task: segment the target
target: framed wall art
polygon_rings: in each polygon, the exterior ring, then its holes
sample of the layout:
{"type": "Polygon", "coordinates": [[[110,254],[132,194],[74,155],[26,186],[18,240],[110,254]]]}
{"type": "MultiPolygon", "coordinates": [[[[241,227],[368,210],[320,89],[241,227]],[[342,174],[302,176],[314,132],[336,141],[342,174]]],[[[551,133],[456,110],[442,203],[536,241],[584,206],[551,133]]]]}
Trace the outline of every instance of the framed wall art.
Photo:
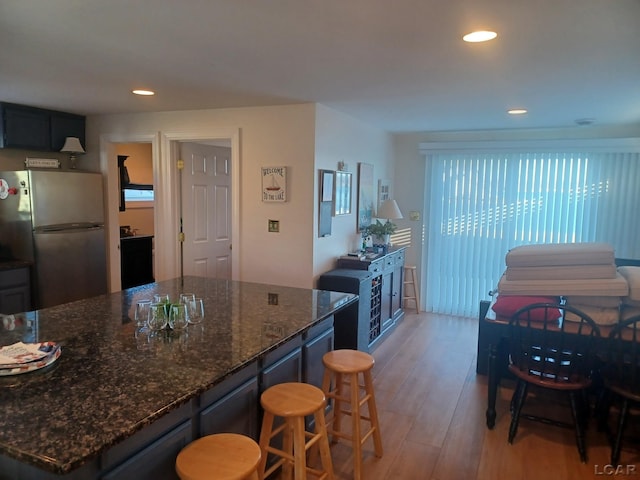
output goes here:
{"type": "Polygon", "coordinates": [[[390,198],[390,181],[387,179],[378,179],[378,198],[377,209],[379,209],[381,204],[386,200],[390,198]]]}
{"type": "Polygon", "coordinates": [[[334,186],[335,172],[330,170],[319,170],[319,211],[318,234],[321,237],[326,237],[331,235],[332,225],[331,223],[333,214],[333,204],[334,186]]]}
{"type": "Polygon", "coordinates": [[[321,202],[333,201],[334,171],[326,170],[321,170],[321,202]]]}
{"type": "Polygon", "coordinates": [[[286,179],[287,167],[281,166],[283,167],[262,167],[262,202],[285,202],[287,199],[287,188],[286,179]]]}
{"type": "Polygon", "coordinates": [[[371,224],[373,215],[375,194],[374,189],[373,165],[365,163],[358,163],[358,217],[357,228],[359,232],[371,224]]]}
{"type": "Polygon", "coordinates": [[[334,215],[345,215],[351,213],[351,206],[352,196],[351,192],[352,186],[352,174],[349,172],[341,171],[337,171],[335,175],[334,215]]]}

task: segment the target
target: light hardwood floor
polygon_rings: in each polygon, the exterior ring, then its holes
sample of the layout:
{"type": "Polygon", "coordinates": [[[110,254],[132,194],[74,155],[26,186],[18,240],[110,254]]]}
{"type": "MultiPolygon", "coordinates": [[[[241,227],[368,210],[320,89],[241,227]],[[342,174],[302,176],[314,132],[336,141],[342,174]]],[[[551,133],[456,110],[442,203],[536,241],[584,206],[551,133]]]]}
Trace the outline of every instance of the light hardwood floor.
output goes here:
{"type": "MultiPolygon", "coordinates": [[[[374,458],[372,440],[366,441],[364,449],[364,480],[541,479],[577,479],[611,477],[640,478],[640,454],[637,444],[626,444],[620,459],[625,471],[615,476],[608,466],[610,451],[605,435],[597,431],[594,421],[590,422],[587,439],[588,464],[580,462],[573,431],[522,420],[513,446],[507,443],[507,433],[510,421],[509,406],[513,385],[510,381],[503,382],[499,392],[496,426],[493,430],[486,429],[485,418],[487,386],[486,377],[475,374],[477,331],[477,319],[422,314],[408,314],[392,335],[375,350],[374,381],[385,455],[381,458],[374,458]]],[[[351,449],[343,439],[331,447],[336,479],[351,479],[353,474],[351,449]]],[[[526,404],[535,407],[535,398],[530,402],[526,404]]]]}

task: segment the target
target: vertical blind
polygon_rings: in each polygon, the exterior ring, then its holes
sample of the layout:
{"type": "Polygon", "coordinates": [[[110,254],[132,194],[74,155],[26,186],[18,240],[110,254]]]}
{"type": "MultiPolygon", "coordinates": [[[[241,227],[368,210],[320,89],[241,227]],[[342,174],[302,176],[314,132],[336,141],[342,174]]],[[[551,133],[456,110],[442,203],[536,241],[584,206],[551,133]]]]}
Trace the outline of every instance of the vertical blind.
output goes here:
{"type": "Polygon", "coordinates": [[[479,300],[488,298],[488,292],[495,289],[505,268],[504,258],[509,249],[519,245],[545,243],[606,242],[613,245],[617,258],[640,258],[640,153],[547,152],[543,153],[484,153],[480,154],[432,153],[427,156],[431,182],[425,211],[429,211],[426,298],[426,311],[465,316],[477,316],[479,300]]]}

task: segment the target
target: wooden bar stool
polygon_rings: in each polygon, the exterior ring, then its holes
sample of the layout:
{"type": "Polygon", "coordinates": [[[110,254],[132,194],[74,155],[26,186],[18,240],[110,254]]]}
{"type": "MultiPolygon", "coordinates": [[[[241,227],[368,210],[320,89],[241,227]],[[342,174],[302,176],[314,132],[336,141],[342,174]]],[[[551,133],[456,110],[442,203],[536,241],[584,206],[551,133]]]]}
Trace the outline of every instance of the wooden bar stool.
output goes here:
{"type": "Polygon", "coordinates": [[[267,477],[282,465],[282,478],[287,479],[291,477],[291,467],[293,466],[295,480],[306,480],[308,472],[321,479],[333,479],[334,477],[325,421],[325,412],[326,400],[323,391],[311,384],[293,382],[274,385],[263,392],[260,399],[264,412],[259,444],[262,455],[258,469],[259,476],[261,480],[267,477]],[[315,445],[319,448],[322,467],[322,471],[309,467],[306,462],[306,452],[315,445]],[[315,433],[305,431],[305,418],[309,415],[313,415],[315,422],[315,433]],[[279,449],[271,446],[272,438],[281,433],[283,434],[283,448],[279,449]],[[281,457],[266,470],[268,453],[281,457]],[[281,417],[284,421],[280,426],[274,428],[274,417],[281,417]]]}
{"type": "Polygon", "coordinates": [[[415,303],[416,313],[420,314],[420,306],[419,293],[417,279],[417,270],[415,265],[404,265],[404,277],[403,302],[404,305],[407,300],[413,300],[415,303]]]}
{"type": "Polygon", "coordinates": [[[258,480],[258,468],[261,457],[261,451],[257,443],[247,436],[231,433],[222,433],[205,436],[190,443],[181,450],[176,459],[176,472],[181,480],[208,480],[214,478],[218,480],[258,480]]]}
{"type": "Polygon", "coordinates": [[[325,368],[323,380],[323,390],[327,398],[334,400],[333,417],[328,423],[328,433],[332,435],[332,441],[335,442],[337,437],[351,440],[354,452],[354,479],[358,480],[362,479],[362,446],[369,437],[373,437],[375,457],[383,456],[383,450],[372,379],[371,371],[375,361],[373,357],[365,352],[344,349],[331,351],[323,355],[323,363],[325,368]],[[352,431],[350,435],[343,432],[341,428],[341,415],[350,415],[352,420],[352,431]],[[361,420],[369,421],[369,429],[362,433],[361,420]],[[364,415],[360,407],[367,404],[368,416],[364,415]],[[344,410],[344,403],[350,403],[350,410],[344,410]],[[342,392],[347,383],[350,387],[349,392],[342,392]],[[363,386],[359,382],[359,373],[363,376],[363,386]],[[335,377],[335,385],[331,390],[332,377],[335,377]],[[363,389],[365,394],[360,396],[363,389]]]}

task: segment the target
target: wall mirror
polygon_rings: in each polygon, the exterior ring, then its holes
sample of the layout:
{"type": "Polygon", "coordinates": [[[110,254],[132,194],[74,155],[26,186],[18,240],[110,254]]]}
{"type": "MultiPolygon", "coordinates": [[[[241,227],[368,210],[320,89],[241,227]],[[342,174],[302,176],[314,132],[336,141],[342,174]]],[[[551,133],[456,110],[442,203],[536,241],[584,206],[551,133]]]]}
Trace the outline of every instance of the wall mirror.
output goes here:
{"type": "Polygon", "coordinates": [[[335,200],[334,202],[335,208],[334,215],[345,215],[351,213],[352,187],[352,174],[349,172],[341,171],[337,171],[335,175],[335,200]]]}

